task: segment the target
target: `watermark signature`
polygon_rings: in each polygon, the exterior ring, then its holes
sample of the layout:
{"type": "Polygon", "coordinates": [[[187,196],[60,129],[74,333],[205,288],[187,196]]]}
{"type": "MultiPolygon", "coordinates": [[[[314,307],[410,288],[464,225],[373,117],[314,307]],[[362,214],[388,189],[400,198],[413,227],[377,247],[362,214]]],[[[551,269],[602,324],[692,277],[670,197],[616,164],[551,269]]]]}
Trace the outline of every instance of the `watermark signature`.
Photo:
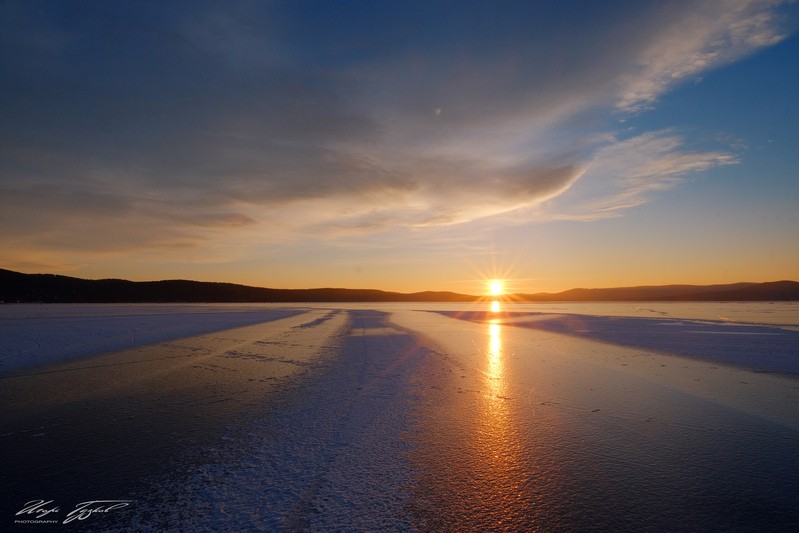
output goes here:
{"type": "Polygon", "coordinates": [[[23,508],[16,513],[15,523],[22,524],[67,524],[74,521],[81,521],[86,520],[95,515],[107,513],[128,507],[134,500],[91,500],[78,503],[65,514],[61,515],[61,507],[52,500],[32,500],[24,504],[23,508]]]}

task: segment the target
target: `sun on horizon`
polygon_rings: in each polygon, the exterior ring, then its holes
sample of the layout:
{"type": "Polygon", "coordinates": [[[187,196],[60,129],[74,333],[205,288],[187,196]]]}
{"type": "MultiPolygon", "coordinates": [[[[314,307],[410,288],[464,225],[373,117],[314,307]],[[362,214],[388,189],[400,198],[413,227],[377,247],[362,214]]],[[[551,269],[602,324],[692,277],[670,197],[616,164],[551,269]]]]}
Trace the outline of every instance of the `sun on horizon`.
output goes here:
{"type": "Polygon", "coordinates": [[[489,295],[494,296],[499,296],[504,294],[504,285],[502,281],[494,279],[488,282],[488,289],[489,295]]]}

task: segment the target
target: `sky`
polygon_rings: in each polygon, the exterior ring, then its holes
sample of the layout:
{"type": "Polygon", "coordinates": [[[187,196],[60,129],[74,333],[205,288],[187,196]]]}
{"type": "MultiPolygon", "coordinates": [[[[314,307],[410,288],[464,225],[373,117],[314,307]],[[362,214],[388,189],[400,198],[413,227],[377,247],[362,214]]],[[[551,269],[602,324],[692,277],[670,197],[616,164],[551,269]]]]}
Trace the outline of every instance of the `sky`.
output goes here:
{"type": "Polygon", "coordinates": [[[783,0],[477,1],[166,1],[138,2],[10,0],[0,3],[0,267],[23,272],[137,280],[190,279],[282,288],[351,287],[401,291],[443,290],[479,294],[488,278],[502,278],[510,292],[555,292],[571,288],[799,280],[799,4],[783,0]]]}

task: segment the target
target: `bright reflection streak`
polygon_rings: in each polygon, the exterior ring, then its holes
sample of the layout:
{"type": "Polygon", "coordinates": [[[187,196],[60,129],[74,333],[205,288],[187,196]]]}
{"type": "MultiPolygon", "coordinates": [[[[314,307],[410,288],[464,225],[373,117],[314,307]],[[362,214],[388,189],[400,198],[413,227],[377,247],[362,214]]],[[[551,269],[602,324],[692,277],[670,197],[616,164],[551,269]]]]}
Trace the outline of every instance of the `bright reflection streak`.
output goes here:
{"type": "MultiPolygon", "coordinates": [[[[461,330],[465,361],[477,369],[479,395],[462,393],[443,404],[428,419],[441,440],[443,453],[435,446],[425,445],[434,461],[436,469],[426,481],[433,489],[436,499],[432,501],[425,490],[424,500],[433,502],[434,508],[424,511],[433,524],[440,516],[457,517],[457,521],[445,519],[436,530],[483,531],[492,527],[498,531],[535,531],[543,510],[552,507],[545,490],[554,483],[540,474],[547,475],[552,468],[547,462],[547,457],[539,458],[536,453],[547,448],[531,436],[529,441],[521,434],[534,424],[528,420],[532,413],[528,403],[518,399],[529,397],[527,392],[516,390],[518,359],[513,352],[519,348],[520,328],[503,325],[502,318],[497,317],[461,330]],[[540,445],[535,449],[525,446],[526,442],[535,442],[540,445]]],[[[454,384],[461,386],[462,373],[454,384]]],[[[551,447],[555,443],[544,442],[551,447]]]]}
{"type": "Polygon", "coordinates": [[[501,355],[501,326],[496,320],[492,320],[489,325],[489,356],[491,360],[498,359],[501,355]]]}
{"type": "Polygon", "coordinates": [[[501,396],[503,385],[502,342],[501,335],[501,326],[497,320],[491,320],[489,324],[488,366],[487,371],[491,392],[493,397],[501,396]]]}
{"type": "Polygon", "coordinates": [[[493,300],[491,303],[490,309],[492,313],[498,313],[500,310],[500,302],[497,300],[493,300]]]}
{"type": "MultiPolygon", "coordinates": [[[[490,501],[494,508],[508,511],[518,506],[523,493],[520,489],[524,485],[526,477],[517,430],[513,421],[513,399],[510,392],[507,376],[506,347],[503,342],[503,327],[498,318],[488,322],[488,342],[485,369],[487,394],[483,398],[478,427],[475,438],[480,459],[478,470],[485,481],[483,488],[485,501],[490,501]]],[[[527,511],[526,504],[521,505],[527,511]]]]}

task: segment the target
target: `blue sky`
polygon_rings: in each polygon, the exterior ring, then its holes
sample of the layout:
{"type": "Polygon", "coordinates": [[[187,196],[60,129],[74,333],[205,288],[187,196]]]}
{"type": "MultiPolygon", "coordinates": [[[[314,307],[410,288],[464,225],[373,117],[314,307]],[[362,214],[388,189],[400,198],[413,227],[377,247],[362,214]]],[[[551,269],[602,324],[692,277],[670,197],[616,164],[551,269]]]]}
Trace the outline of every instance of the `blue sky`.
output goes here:
{"type": "Polygon", "coordinates": [[[799,15],[794,1],[654,2],[5,2],[0,7],[0,244],[5,268],[97,278],[160,279],[177,277],[278,287],[348,286],[407,291],[435,289],[480,292],[484,277],[506,277],[510,289],[532,292],[619,285],[764,281],[799,277],[798,159],[799,15]]]}

